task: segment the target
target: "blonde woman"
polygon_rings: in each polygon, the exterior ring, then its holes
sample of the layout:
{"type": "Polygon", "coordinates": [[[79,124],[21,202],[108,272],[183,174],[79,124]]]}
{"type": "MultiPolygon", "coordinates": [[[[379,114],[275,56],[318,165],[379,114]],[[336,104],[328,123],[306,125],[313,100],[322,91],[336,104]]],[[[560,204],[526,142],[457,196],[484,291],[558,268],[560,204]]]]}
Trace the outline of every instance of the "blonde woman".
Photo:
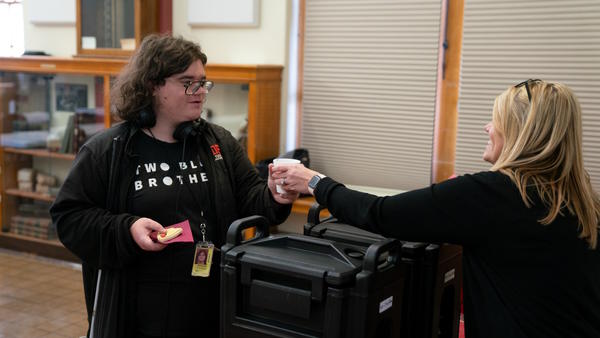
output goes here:
{"type": "Polygon", "coordinates": [[[465,332],[467,337],[600,337],[600,251],[598,247],[598,228],[600,212],[600,202],[583,167],[581,109],[573,92],[566,85],[538,80],[528,80],[508,89],[495,99],[492,122],[484,128],[490,137],[482,158],[493,164],[490,171],[461,176],[426,188],[388,197],[379,197],[351,190],[330,178],[301,166],[272,168],[274,181],[282,183],[287,191],[314,194],[319,203],[328,207],[332,214],[342,221],[389,236],[406,240],[455,243],[463,246],[465,332]]]}

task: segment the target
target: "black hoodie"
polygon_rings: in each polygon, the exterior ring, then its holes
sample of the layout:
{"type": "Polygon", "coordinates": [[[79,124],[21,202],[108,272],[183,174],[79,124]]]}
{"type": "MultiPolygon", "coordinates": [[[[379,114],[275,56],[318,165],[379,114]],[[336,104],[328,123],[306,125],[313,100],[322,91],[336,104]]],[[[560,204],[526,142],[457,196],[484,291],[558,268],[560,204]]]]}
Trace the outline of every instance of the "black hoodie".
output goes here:
{"type": "MultiPolygon", "coordinates": [[[[129,142],[134,134],[141,131],[131,123],[125,122],[116,125],[93,137],[82,147],[50,211],[60,239],[65,246],[82,260],[82,267],[85,297],[90,325],[99,268],[102,274],[94,324],[94,337],[130,337],[134,335],[136,281],[133,268],[141,252],[130,233],[130,226],[141,216],[130,214],[127,209],[128,192],[133,181],[137,162],[129,142]]],[[[265,216],[274,225],[284,222],[291,210],[291,205],[280,205],[274,201],[265,181],[260,178],[238,142],[224,128],[202,121],[200,125],[200,132],[187,142],[195,142],[201,151],[211,152],[211,145],[218,144],[222,158],[209,164],[213,177],[210,190],[214,204],[217,225],[221,230],[220,243],[224,239],[229,225],[238,218],[256,214],[265,216]]]]}

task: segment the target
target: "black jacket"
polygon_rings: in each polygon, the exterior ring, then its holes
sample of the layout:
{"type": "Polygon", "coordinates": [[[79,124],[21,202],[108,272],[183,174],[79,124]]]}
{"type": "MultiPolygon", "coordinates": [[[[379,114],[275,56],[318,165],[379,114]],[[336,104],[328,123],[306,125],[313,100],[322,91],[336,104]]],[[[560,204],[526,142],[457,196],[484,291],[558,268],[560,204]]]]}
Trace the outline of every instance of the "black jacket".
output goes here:
{"type": "Polygon", "coordinates": [[[315,190],[316,200],[341,221],[402,240],[455,243],[463,246],[465,334],[469,338],[583,337],[600,338],[600,246],[593,250],[589,249],[587,242],[579,237],[578,220],[566,210],[547,226],[538,223],[547,213],[547,209],[533,189],[531,196],[534,205],[529,208],[525,205],[516,186],[509,177],[499,172],[482,172],[471,175],[466,175],[424,188],[393,196],[379,197],[350,190],[330,178],[322,178],[315,190]]]}
{"type": "MultiPolygon", "coordinates": [[[[114,126],[89,140],[81,149],[50,211],[60,239],[65,246],[82,260],[82,265],[85,297],[89,321],[91,319],[98,274],[98,269],[102,269],[102,275],[94,325],[94,337],[128,337],[132,335],[135,309],[135,280],[130,268],[141,251],[130,234],[130,227],[140,216],[127,213],[127,194],[135,173],[136,160],[129,145],[130,138],[140,130],[130,123],[125,122],[114,126]]],[[[217,223],[221,230],[221,244],[225,237],[228,226],[236,219],[255,214],[266,216],[272,224],[280,224],[290,213],[291,205],[280,205],[274,201],[265,181],[260,178],[241,147],[228,131],[218,126],[202,121],[198,134],[187,142],[195,141],[200,150],[210,151],[210,145],[218,144],[223,158],[208,165],[215,179],[211,187],[211,196],[215,203],[217,223]]]]}

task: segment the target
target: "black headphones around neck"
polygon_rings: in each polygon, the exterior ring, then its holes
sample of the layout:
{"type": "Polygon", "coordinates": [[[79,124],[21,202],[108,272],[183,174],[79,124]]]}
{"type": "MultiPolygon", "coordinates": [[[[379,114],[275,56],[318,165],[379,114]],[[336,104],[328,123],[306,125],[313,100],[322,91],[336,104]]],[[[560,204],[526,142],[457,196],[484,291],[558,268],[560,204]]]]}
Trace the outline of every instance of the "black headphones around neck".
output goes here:
{"type": "Polygon", "coordinates": [[[193,137],[198,135],[201,133],[202,123],[200,119],[197,120],[187,121],[179,124],[176,128],[173,133],[173,138],[179,141],[183,141],[191,136],[193,137]]]}
{"type": "Polygon", "coordinates": [[[139,112],[139,116],[135,122],[139,127],[143,129],[145,128],[149,128],[153,127],[156,123],[156,116],[152,109],[151,108],[149,109],[144,109],[139,112]]]}
{"type": "MultiPolygon", "coordinates": [[[[182,141],[186,139],[190,136],[195,136],[200,134],[202,127],[202,123],[200,118],[192,121],[187,121],[179,124],[176,128],[173,133],[173,138],[179,141],[182,141]]],[[[136,124],[142,129],[146,128],[148,129],[153,127],[156,123],[156,116],[151,109],[145,109],[140,111],[138,119],[136,120],[136,124]]]]}

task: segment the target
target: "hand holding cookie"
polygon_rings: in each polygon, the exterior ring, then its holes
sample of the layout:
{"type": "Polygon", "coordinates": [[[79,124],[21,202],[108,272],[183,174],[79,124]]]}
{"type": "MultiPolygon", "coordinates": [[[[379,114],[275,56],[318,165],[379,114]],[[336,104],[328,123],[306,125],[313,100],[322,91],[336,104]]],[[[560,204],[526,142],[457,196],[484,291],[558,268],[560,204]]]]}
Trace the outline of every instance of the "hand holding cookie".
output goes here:
{"type": "Polygon", "coordinates": [[[159,251],[165,248],[165,245],[160,243],[156,243],[156,237],[152,238],[152,234],[157,234],[160,232],[165,232],[165,229],[157,222],[149,218],[140,218],[131,225],[130,230],[133,239],[138,246],[142,249],[146,251],[159,251]]]}
{"type": "Polygon", "coordinates": [[[181,235],[183,231],[183,229],[179,228],[167,228],[165,232],[161,233],[158,234],[157,239],[159,242],[164,243],[168,241],[181,235]]]}
{"type": "Polygon", "coordinates": [[[188,219],[179,223],[168,226],[156,231],[151,232],[149,236],[153,242],[157,245],[163,246],[177,242],[194,242],[190,227],[188,219]]]}

